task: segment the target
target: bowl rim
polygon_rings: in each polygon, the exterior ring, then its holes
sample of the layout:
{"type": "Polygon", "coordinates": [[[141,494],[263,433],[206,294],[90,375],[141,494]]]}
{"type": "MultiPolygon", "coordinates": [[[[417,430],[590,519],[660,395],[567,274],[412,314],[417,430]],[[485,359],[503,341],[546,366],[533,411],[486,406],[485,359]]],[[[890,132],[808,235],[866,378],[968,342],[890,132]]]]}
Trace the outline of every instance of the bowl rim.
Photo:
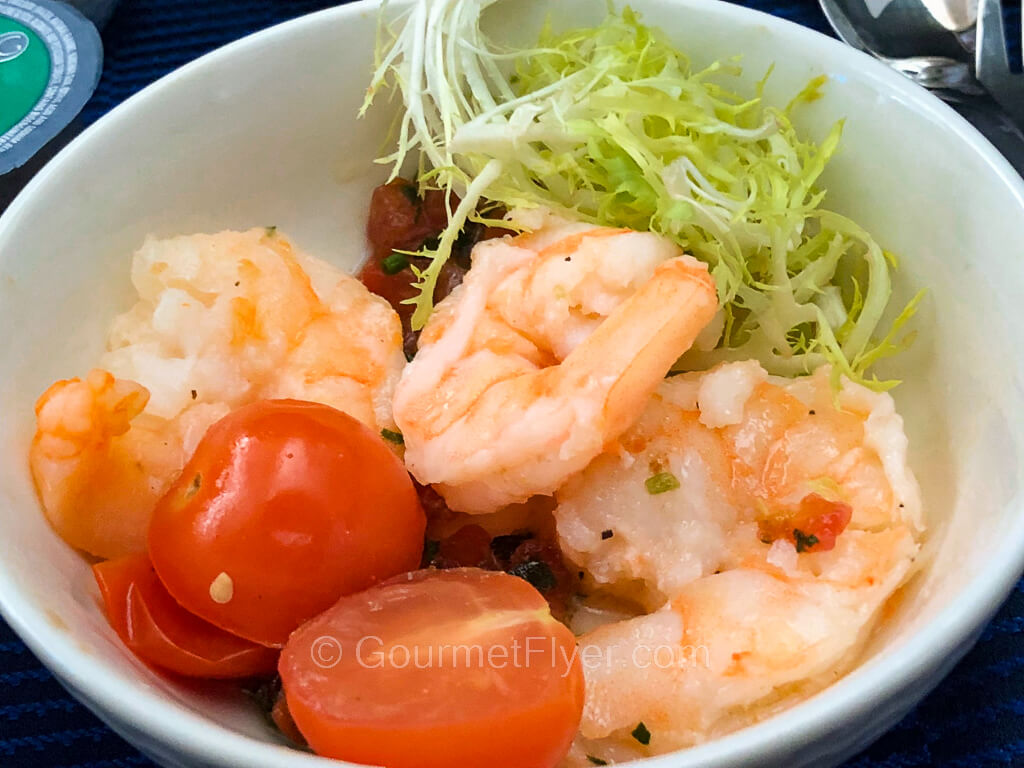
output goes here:
{"type": "MultiPolygon", "coordinates": [[[[955,601],[944,607],[921,629],[901,641],[895,649],[860,666],[813,697],[759,723],[698,746],[621,765],[667,768],[752,764],[775,753],[815,741],[822,732],[821,722],[838,723],[893,698],[972,644],[983,623],[993,615],[1024,571],[1024,515],[1020,515],[990,552],[989,567],[974,576],[955,601]]],[[[319,768],[355,765],[312,755],[245,735],[211,720],[136,682],[107,674],[108,666],[77,644],[71,634],[54,626],[31,600],[21,593],[0,557],[0,613],[44,665],[102,718],[109,717],[188,758],[234,768],[280,768],[285,757],[289,766],[319,768]]],[[[819,32],[760,11],[716,0],[664,0],[689,12],[706,14],[725,24],[760,25],[802,46],[803,55],[811,59],[817,50],[825,59],[858,71],[864,82],[900,98],[939,122],[981,156],[995,180],[1004,183],[1024,209],[1024,180],[984,137],[949,106],[882,63],[819,32]]],[[[82,152],[110,125],[130,119],[183,79],[245,51],[320,24],[335,24],[348,17],[378,10],[381,0],[360,0],[295,18],[236,40],[174,70],[124,101],[90,126],[37,174],[0,218],[0,240],[31,204],[37,190],[82,152]]],[[[940,680],[926,681],[929,689],[940,680]]]]}

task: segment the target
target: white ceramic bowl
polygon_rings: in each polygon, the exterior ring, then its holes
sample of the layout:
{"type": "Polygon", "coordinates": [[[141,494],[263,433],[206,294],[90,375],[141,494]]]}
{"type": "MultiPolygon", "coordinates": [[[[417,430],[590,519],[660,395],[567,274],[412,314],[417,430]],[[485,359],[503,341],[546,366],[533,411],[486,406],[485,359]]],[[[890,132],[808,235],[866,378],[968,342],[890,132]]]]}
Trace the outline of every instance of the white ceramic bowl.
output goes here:
{"type": "MultiPolygon", "coordinates": [[[[109,320],[130,303],[128,257],[145,236],[277,224],[313,253],[350,268],[361,259],[368,194],[384,172],[369,162],[380,148],[387,116],[355,122],[371,63],[376,4],[359,2],[303,18],[235,43],[173,73],[100,120],[48,165],[0,220],[0,424],[0,602],[7,620],[71,692],[135,745],[164,766],[266,768],[337,765],[280,746],[255,712],[229,690],[173,683],[152,674],[124,651],[102,617],[87,564],[52,533],[40,515],[25,463],[35,398],[55,379],[85,372],[98,357],[109,320]]],[[[645,762],[647,766],[831,766],[866,745],[911,708],[969,648],[1018,576],[1024,562],[1024,508],[1021,503],[1024,443],[1024,369],[1018,344],[1024,281],[1024,183],[965,121],[934,98],[865,56],[798,26],[730,5],[698,0],[632,0],[649,21],[665,29],[699,64],[743,52],[750,83],[776,63],[767,98],[780,104],[819,72],[831,76],[826,96],[802,113],[803,127],[818,136],[833,119],[847,117],[845,140],[825,179],[832,205],[857,219],[904,259],[895,287],[903,300],[921,285],[931,290],[915,324],[921,333],[914,350],[896,363],[907,382],[895,392],[912,440],[912,461],[923,487],[930,527],[927,559],[919,577],[905,591],[856,670],[813,699],[767,721],[707,745],[645,762]]],[[[530,31],[550,8],[558,21],[598,21],[604,5],[600,0],[507,0],[495,10],[495,30],[530,31]]]]}

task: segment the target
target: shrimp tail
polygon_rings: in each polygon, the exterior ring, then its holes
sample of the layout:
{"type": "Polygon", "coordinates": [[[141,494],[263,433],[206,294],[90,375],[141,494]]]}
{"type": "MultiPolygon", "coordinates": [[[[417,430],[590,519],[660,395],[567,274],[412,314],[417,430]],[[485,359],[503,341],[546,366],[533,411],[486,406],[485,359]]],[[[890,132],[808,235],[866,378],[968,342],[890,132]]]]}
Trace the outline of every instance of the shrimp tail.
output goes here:
{"type": "MultiPolygon", "coordinates": [[[[132,421],[144,410],[150,393],[137,382],[117,379],[108,372],[96,369],[84,378],[58,381],[46,390],[36,403],[37,429],[30,448],[29,459],[34,482],[47,518],[66,541],[93,554],[108,557],[126,553],[104,551],[97,532],[117,523],[112,512],[124,504],[124,473],[141,473],[139,466],[128,464],[117,445],[130,430],[132,421]]],[[[150,504],[143,504],[147,515],[150,504]]]]}
{"type": "Polygon", "coordinates": [[[561,366],[562,388],[567,394],[587,387],[588,382],[612,382],[604,395],[605,436],[609,440],[614,439],[634,423],[664,376],[680,355],[690,348],[700,331],[711,321],[718,307],[714,282],[704,266],[690,257],[682,256],[661,264],[649,281],[611,313],[596,331],[566,357],[561,366]]]}

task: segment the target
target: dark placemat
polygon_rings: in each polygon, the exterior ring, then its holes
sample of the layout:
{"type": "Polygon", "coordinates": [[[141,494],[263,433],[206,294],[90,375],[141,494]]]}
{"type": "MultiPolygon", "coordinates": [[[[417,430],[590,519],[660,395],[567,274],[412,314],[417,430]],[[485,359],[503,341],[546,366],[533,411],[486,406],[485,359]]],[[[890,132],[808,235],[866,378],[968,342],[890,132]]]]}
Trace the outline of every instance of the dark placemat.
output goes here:
{"type": "MultiPolygon", "coordinates": [[[[987,768],[991,766],[1024,766],[1024,584],[1019,585],[976,647],[945,682],[911,714],[872,747],[848,763],[846,768],[913,768],[917,766],[947,766],[951,768],[987,768]]],[[[336,4],[322,0],[124,0],[103,35],[107,61],[100,86],[82,115],[89,123],[143,87],[177,67],[225,43],[280,21],[336,4]]],[[[0,619],[0,766],[7,768],[150,768],[154,765],[108,729],[68,695],[0,619]]],[[[829,27],[814,0],[746,0],[742,4],[827,32],[829,27]]],[[[1012,29],[1020,30],[1019,5],[1008,12],[1012,29]]]]}

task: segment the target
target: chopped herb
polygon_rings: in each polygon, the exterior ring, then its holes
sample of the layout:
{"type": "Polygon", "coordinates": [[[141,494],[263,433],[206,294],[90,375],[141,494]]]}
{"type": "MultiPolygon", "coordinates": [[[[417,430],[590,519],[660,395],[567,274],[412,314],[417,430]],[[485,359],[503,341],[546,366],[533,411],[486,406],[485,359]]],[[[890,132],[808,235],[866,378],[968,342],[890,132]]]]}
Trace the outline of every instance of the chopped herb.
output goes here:
{"type": "Polygon", "coordinates": [[[409,266],[407,255],[397,252],[393,252],[389,255],[381,260],[382,269],[386,274],[391,275],[397,274],[409,266]]]}
{"type": "Polygon", "coordinates": [[[587,755],[587,759],[591,764],[599,766],[604,766],[608,765],[607,761],[597,757],[591,755],[587,755]]]}
{"type": "Polygon", "coordinates": [[[809,550],[819,543],[818,537],[812,534],[806,534],[798,529],[794,529],[793,534],[796,546],[797,552],[801,553],[809,550]]]}
{"type": "Polygon", "coordinates": [[[641,721],[631,733],[631,736],[642,745],[649,745],[651,738],[651,734],[645,724],[641,721]]]}
{"type": "Polygon", "coordinates": [[[410,183],[401,183],[399,187],[402,193],[411,204],[418,207],[421,203],[416,187],[410,183]]]}
{"type": "Polygon", "coordinates": [[[197,399],[197,390],[193,389],[191,391],[191,399],[193,400],[197,399]]]}
{"type": "Polygon", "coordinates": [[[523,543],[532,537],[528,534],[507,534],[497,536],[492,539],[490,546],[492,552],[499,561],[506,562],[510,559],[517,548],[523,543]]]}
{"type": "Polygon", "coordinates": [[[611,529],[606,529],[601,532],[601,539],[606,540],[612,538],[614,535],[614,531],[611,529]]]}
{"type": "Polygon", "coordinates": [[[539,591],[545,592],[557,586],[557,580],[548,564],[539,560],[531,560],[512,567],[507,571],[512,575],[517,576],[527,581],[539,591]]]}
{"type": "Polygon", "coordinates": [[[436,558],[439,552],[440,542],[436,540],[426,539],[424,543],[424,547],[421,564],[424,566],[430,565],[432,561],[436,558]]]}
{"type": "Polygon", "coordinates": [[[661,472],[648,478],[644,483],[648,493],[654,495],[680,488],[680,484],[677,478],[671,472],[661,472]]]}
{"type": "Polygon", "coordinates": [[[277,225],[265,227],[265,236],[269,238],[275,237],[277,230],[277,225]]]}
{"type": "Polygon", "coordinates": [[[276,675],[268,680],[255,681],[242,687],[242,692],[252,700],[272,725],[273,723],[270,715],[282,689],[282,682],[280,676],[276,675]]]}
{"type": "Polygon", "coordinates": [[[401,432],[389,430],[390,429],[382,429],[380,433],[383,439],[398,445],[404,445],[404,437],[401,432]]]}

